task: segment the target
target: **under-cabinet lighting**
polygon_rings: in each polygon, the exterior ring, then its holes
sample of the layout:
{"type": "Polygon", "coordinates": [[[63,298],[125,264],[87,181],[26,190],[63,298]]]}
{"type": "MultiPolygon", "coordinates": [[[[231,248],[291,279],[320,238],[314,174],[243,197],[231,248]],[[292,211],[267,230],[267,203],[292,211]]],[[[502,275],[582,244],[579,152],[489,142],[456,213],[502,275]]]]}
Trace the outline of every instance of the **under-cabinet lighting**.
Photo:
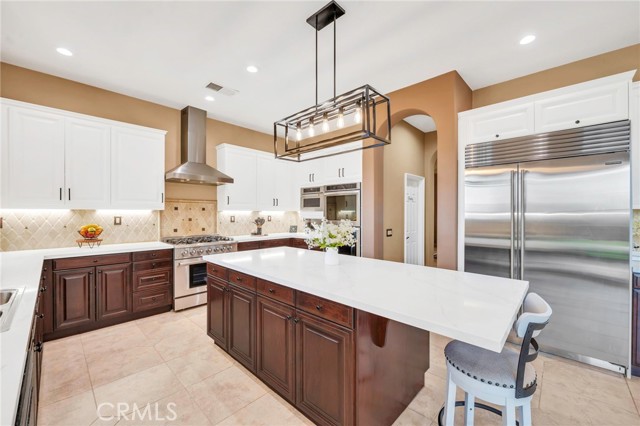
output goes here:
{"type": "Polygon", "coordinates": [[[42,214],[57,213],[64,214],[70,212],[70,209],[14,209],[8,208],[6,209],[0,209],[0,214],[6,213],[21,214],[34,214],[32,215],[42,214]]]}
{"type": "Polygon", "coordinates": [[[260,211],[259,214],[264,215],[281,215],[285,213],[285,211],[260,211]]]}
{"type": "Polygon", "coordinates": [[[144,215],[151,214],[153,210],[120,210],[104,209],[95,210],[97,214],[115,215],[117,216],[119,215],[123,216],[128,215],[144,215]]]}

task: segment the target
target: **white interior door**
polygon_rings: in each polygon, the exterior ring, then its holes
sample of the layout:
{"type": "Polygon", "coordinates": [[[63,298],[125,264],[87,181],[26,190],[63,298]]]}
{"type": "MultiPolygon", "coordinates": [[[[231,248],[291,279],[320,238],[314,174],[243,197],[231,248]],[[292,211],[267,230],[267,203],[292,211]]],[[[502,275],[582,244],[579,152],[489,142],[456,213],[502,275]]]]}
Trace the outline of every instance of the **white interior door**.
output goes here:
{"type": "Polygon", "coordinates": [[[425,181],[424,177],[409,174],[405,174],[404,209],[404,262],[409,264],[424,265],[424,226],[425,204],[425,191],[424,189],[425,181]]]}

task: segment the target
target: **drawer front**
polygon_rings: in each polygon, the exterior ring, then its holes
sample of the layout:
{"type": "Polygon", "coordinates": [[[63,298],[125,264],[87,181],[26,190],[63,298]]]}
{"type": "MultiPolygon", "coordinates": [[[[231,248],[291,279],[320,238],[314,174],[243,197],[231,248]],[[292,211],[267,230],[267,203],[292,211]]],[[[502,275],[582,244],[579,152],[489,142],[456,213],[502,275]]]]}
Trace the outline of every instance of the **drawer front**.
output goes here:
{"type": "Polygon", "coordinates": [[[507,108],[495,111],[488,112],[471,117],[464,121],[467,123],[468,143],[475,143],[499,140],[529,135],[534,133],[534,111],[533,104],[531,103],[507,108]]]}
{"type": "Polygon", "coordinates": [[[135,252],[132,254],[134,262],[142,261],[155,260],[166,259],[173,260],[173,249],[165,249],[163,250],[155,250],[151,251],[135,252]]]}
{"type": "Polygon", "coordinates": [[[94,256],[87,256],[71,258],[55,259],[53,262],[53,266],[54,270],[71,269],[105,265],[121,263],[127,263],[131,261],[131,253],[119,253],[115,254],[94,256]]]}
{"type": "Polygon", "coordinates": [[[227,280],[228,276],[228,272],[227,268],[214,264],[210,263],[207,263],[207,274],[211,276],[219,278],[225,281],[227,280]]]}
{"type": "Polygon", "coordinates": [[[157,261],[152,261],[138,262],[133,264],[133,272],[157,269],[173,268],[173,260],[159,260],[157,261]]]}
{"type": "Polygon", "coordinates": [[[308,249],[308,245],[305,240],[306,239],[296,238],[291,238],[291,246],[297,248],[308,249]]]}
{"type": "Polygon", "coordinates": [[[151,287],[163,286],[172,284],[172,268],[164,268],[162,269],[156,269],[133,272],[133,291],[145,290],[151,287]]]}
{"type": "Polygon", "coordinates": [[[137,292],[133,293],[133,311],[136,312],[147,310],[160,307],[168,306],[172,304],[172,295],[170,286],[164,286],[164,287],[152,290],[137,292]]]}
{"type": "Polygon", "coordinates": [[[260,247],[263,248],[280,247],[289,245],[289,239],[275,239],[273,240],[267,240],[261,241],[261,243],[260,247]]]}
{"type": "Polygon", "coordinates": [[[246,274],[231,270],[229,270],[229,282],[235,285],[256,292],[256,278],[252,276],[246,274]]]}
{"type": "Polygon", "coordinates": [[[298,291],[296,301],[296,306],[300,309],[313,314],[347,327],[353,328],[354,318],[354,313],[353,308],[323,298],[298,291]]]}
{"type": "Polygon", "coordinates": [[[240,251],[255,250],[260,248],[260,242],[258,241],[249,241],[247,242],[239,242],[237,245],[237,251],[240,251]]]}
{"type": "Polygon", "coordinates": [[[290,288],[277,284],[258,278],[257,281],[257,292],[263,295],[290,305],[294,305],[294,290],[290,288]]]}

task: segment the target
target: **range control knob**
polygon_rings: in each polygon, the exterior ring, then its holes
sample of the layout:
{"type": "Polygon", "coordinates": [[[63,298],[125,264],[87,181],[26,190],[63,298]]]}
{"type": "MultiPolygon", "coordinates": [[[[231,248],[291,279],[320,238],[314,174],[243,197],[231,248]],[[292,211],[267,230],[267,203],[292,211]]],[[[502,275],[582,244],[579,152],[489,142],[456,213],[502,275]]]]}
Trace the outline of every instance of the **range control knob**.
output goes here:
{"type": "Polygon", "coordinates": [[[206,253],[208,254],[212,253],[213,249],[212,251],[212,247],[211,249],[210,247],[206,249],[206,253]]]}
{"type": "Polygon", "coordinates": [[[191,249],[190,252],[191,255],[195,255],[196,254],[196,250],[195,249],[191,249]]]}
{"type": "Polygon", "coordinates": [[[186,249],[184,249],[181,253],[182,256],[187,256],[189,253],[190,252],[186,249]]]}
{"type": "Polygon", "coordinates": [[[203,254],[204,252],[204,250],[202,249],[198,249],[198,254],[203,254]]]}

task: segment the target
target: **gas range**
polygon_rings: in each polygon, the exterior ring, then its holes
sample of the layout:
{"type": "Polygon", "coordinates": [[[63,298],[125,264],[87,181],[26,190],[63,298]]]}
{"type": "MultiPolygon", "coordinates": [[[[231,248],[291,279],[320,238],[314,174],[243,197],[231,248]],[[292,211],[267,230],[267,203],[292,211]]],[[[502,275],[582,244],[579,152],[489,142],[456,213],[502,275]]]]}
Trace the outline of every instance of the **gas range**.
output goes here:
{"type": "Polygon", "coordinates": [[[172,237],[164,238],[162,241],[169,244],[174,245],[174,259],[187,259],[212,254],[237,251],[237,244],[232,238],[219,235],[198,235],[196,236],[172,237]]]}

